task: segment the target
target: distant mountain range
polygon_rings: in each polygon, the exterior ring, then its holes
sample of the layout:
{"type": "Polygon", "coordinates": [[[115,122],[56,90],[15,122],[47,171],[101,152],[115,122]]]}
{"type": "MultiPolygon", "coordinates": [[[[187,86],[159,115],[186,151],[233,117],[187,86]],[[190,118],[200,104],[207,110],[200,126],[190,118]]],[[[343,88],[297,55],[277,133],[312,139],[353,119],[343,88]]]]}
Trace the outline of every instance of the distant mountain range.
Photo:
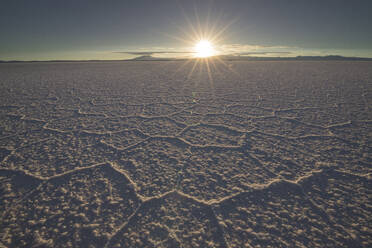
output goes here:
{"type": "Polygon", "coordinates": [[[224,55],[219,57],[224,60],[253,61],[372,61],[372,58],[354,57],[346,57],[337,55],[317,56],[307,56],[285,57],[268,57],[248,56],[238,56],[224,55]]]}
{"type": "MultiPolygon", "coordinates": [[[[346,57],[337,55],[317,56],[308,56],[286,57],[266,57],[250,56],[228,55],[221,55],[219,56],[207,58],[208,59],[218,58],[222,60],[235,61],[372,61],[372,58],[354,57],[346,57]]],[[[35,61],[20,61],[16,60],[8,61],[0,60],[0,63],[16,63],[29,62],[27,63],[34,62],[104,62],[127,61],[170,61],[189,60],[189,58],[164,58],[154,57],[150,55],[144,55],[132,59],[122,60],[57,60],[35,61]]],[[[191,59],[197,59],[196,57],[191,59]]]]}

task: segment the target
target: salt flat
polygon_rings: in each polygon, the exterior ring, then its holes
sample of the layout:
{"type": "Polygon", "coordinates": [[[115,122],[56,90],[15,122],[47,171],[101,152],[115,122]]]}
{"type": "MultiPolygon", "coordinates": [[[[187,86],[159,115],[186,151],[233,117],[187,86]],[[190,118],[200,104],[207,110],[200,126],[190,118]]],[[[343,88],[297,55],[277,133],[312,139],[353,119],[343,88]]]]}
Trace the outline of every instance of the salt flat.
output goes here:
{"type": "Polygon", "coordinates": [[[26,63],[0,64],[0,214],[0,247],[273,247],[372,247],[372,241],[372,101],[372,62],[333,61],[251,62],[247,61],[201,62],[195,66],[193,61],[127,61],[123,62],[26,63]]]}

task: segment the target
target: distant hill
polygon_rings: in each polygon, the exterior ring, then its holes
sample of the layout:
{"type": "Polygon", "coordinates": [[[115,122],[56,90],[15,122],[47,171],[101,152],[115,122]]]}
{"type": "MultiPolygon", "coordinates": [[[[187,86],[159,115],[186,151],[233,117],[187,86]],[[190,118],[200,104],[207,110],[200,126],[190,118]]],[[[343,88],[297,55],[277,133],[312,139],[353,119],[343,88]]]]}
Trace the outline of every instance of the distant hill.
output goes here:
{"type": "Polygon", "coordinates": [[[130,61],[134,61],[132,60],[137,61],[162,61],[177,60],[173,58],[162,58],[154,57],[150,55],[144,55],[139,57],[138,57],[128,60],[130,61]]]}

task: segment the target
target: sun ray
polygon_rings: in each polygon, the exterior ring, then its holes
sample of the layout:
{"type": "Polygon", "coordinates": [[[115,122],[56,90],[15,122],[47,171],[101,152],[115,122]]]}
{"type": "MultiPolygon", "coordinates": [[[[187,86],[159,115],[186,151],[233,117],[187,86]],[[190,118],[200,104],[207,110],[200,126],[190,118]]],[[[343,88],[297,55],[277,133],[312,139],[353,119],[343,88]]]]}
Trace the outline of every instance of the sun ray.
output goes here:
{"type": "Polygon", "coordinates": [[[226,67],[229,71],[240,77],[240,74],[230,66],[224,61],[220,58],[217,56],[214,58],[220,63],[226,67]]]}
{"type": "Polygon", "coordinates": [[[193,34],[195,36],[191,37],[190,41],[193,41],[191,40],[195,39],[195,37],[197,38],[199,34],[197,30],[195,28],[193,24],[192,26],[192,23],[188,17],[185,13],[182,7],[181,6],[181,10],[184,17],[186,21],[189,28],[193,34]]]}
{"type": "Polygon", "coordinates": [[[198,59],[194,59],[194,61],[195,61],[193,66],[187,77],[189,79],[192,75],[194,71],[196,66],[197,66],[199,62],[198,59]]]}
{"type": "Polygon", "coordinates": [[[212,66],[214,69],[214,71],[218,72],[219,71],[214,59],[211,59],[210,62],[212,66]]]}
{"type": "Polygon", "coordinates": [[[210,69],[209,63],[209,59],[207,59],[209,58],[205,59],[205,64],[207,68],[207,70],[209,81],[210,90],[211,90],[213,97],[214,100],[215,98],[215,90],[213,77],[210,69]]]}
{"type": "Polygon", "coordinates": [[[197,24],[198,31],[199,35],[200,35],[202,36],[198,37],[198,39],[202,39],[204,38],[204,34],[203,30],[201,26],[201,24],[198,13],[197,12],[196,6],[194,6],[194,12],[197,24]]]}
{"type": "Polygon", "coordinates": [[[161,33],[163,35],[168,37],[179,41],[183,43],[190,43],[190,40],[189,39],[185,39],[177,36],[172,35],[168,33],[162,32],[158,32],[161,33]]]}
{"type": "Polygon", "coordinates": [[[176,74],[180,71],[186,66],[193,61],[191,60],[193,59],[188,59],[183,63],[182,64],[182,65],[174,71],[172,75],[174,76],[176,74]]]}
{"type": "Polygon", "coordinates": [[[217,42],[219,41],[219,37],[234,23],[239,19],[237,18],[235,18],[232,20],[218,31],[217,33],[213,35],[210,39],[217,42]]]}

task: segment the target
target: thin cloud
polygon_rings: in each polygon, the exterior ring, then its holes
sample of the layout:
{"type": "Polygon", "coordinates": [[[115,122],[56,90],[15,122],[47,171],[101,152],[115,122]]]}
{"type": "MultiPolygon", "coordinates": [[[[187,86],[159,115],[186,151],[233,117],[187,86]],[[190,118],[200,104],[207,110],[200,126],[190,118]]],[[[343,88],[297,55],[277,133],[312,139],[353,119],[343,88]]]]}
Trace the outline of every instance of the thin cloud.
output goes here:
{"type": "Polygon", "coordinates": [[[264,55],[281,54],[292,54],[292,52],[286,51],[269,51],[265,52],[248,52],[234,53],[231,55],[238,55],[242,56],[253,55],[264,55]]]}
{"type": "Polygon", "coordinates": [[[224,54],[246,55],[251,55],[256,54],[256,55],[277,54],[290,54],[291,52],[287,50],[291,50],[295,48],[291,47],[283,46],[273,46],[261,45],[239,44],[225,44],[220,46],[220,52],[224,54]]]}
{"type": "Polygon", "coordinates": [[[120,51],[118,52],[113,52],[116,53],[120,53],[134,55],[147,55],[162,54],[191,54],[195,52],[178,51],[120,51]]]}

